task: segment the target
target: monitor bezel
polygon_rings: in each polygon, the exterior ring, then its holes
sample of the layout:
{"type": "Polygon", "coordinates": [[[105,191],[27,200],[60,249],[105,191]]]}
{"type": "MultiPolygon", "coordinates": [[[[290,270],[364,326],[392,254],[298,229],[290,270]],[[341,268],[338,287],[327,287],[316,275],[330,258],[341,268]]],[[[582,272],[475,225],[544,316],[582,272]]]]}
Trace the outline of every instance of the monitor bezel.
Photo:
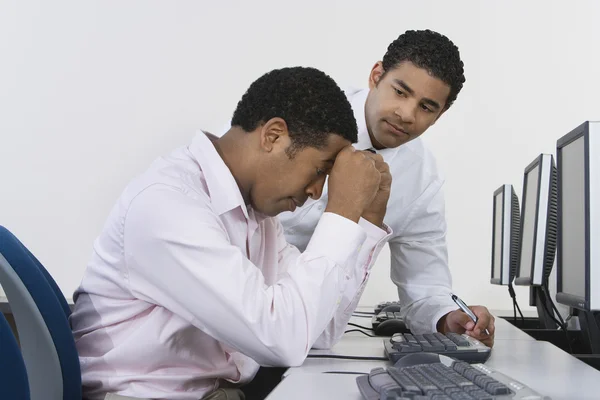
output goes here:
{"type": "Polygon", "coordinates": [[[521,217],[517,267],[514,281],[516,285],[531,286],[541,286],[547,277],[544,277],[548,249],[549,245],[548,240],[548,224],[550,219],[552,191],[552,177],[554,165],[554,157],[550,154],[543,153],[538,156],[525,168],[523,178],[523,188],[521,206],[521,217]],[[537,175],[538,179],[538,183],[536,192],[535,213],[531,263],[529,266],[529,276],[525,277],[520,276],[522,271],[521,258],[523,245],[524,221],[526,212],[528,212],[527,205],[528,174],[537,167],[538,169],[537,175]],[[545,233],[540,236],[540,232],[545,233]]]}
{"type": "Polygon", "coordinates": [[[496,285],[509,285],[512,277],[510,273],[511,267],[510,263],[511,257],[510,251],[511,237],[511,225],[513,221],[511,219],[512,185],[508,184],[504,184],[494,191],[493,198],[492,240],[491,265],[490,283],[496,285]],[[494,278],[494,258],[496,249],[494,245],[495,241],[496,227],[496,196],[502,195],[502,218],[501,237],[500,278],[494,278]]]}
{"type": "Polygon", "coordinates": [[[582,124],[564,136],[557,140],[556,150],[557,156],[558,178],[559,197],[558,200],[558,234],[556,258],[557,272],[557,291],[556,298],[557,302],[566,305],[579,309],[589,311],[590,307],[590,240],[589,230],[590,220],[589,197],[590,193],[589,180],[589,122],[587,121],[582,124]],[[584,297],[578,296],[568,293],[562,291],[562,278],[564,269],[562,257],[562,222],[563,218],[562,211],[562,184],[563,180],[562,171],[562,149],[582,136],[584,139],[584,193],[585,247],[584,269],[585,267],[584,297]]]}

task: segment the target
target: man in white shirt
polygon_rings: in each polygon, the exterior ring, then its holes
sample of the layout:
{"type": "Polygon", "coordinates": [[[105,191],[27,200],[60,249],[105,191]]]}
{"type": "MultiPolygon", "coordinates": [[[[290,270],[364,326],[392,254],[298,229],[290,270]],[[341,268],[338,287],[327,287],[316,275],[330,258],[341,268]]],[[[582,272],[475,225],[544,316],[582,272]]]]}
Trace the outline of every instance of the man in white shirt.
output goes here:
{"type": "Polygon", "coordinates": [[[343,293],[356,292],[366,279],[367,272],[391,232],[383,223],[392,178],[381,156],[355,150],[350,144],[357,141],[356,121],[345,95],[330,77],[315,69],[298,67],[271,71],[253,83],[237,105],[231,129],[220,139],[200,131],[191,144],[155,161],[149,169],[125,188],[94,245],[92,257],[77,292],[71,322],[80,358],[84,395],[88,399],[139,398],[181,400],[244,398],[234,386],[251,380],[259,366],[294,366],[302,363],[313,344],[332,336],[329,331],[343,329],[330,321],[344,321],[347,311],[343,293]],[[286,242],[277,213],[292,211],[309,199],[319,199],[328,174],[329,203],[303,253],[286,242]]]}
{"type": "MultiPolygon", "coordinates": [[[[402,316],[414,334],[434,331],[466,333],[492,346],[494,333],[494,318],[484,306],[470,307],[478,318],[477,325],[451,300],[451,275],[448,267],[444,202],[442,188],[444,181],[438,170],[433,156],[419,137],[453,104],[465,81],[462,62],[457,48],[446,36],[428,30],[424,31],[407,31],[390,44],[383,60],[374,64],[369,77],[369,89],[346,91],[358,124],[358,143],[354,146],[359,150],[374,148],[388,163],[394,179],[385,222],[395,232],[389,242],[391,253],[391,278],[398,288],[402,316]]],[[[328,201],[326,189],[320,199],[311,200],[294,212],[283,213],[279,217],[284,227],[286,238],[301,250],[305,248],[328,201]]],[[[346,292],[350,304],[348,310],[354,310],[364,286],[355,293],[346,292]]],[[[323,346],[331,346],[344,332],[339,329],[323,346]]],[[[352,314],[348,313],[343,316],[348,320],[352,314]]]]}

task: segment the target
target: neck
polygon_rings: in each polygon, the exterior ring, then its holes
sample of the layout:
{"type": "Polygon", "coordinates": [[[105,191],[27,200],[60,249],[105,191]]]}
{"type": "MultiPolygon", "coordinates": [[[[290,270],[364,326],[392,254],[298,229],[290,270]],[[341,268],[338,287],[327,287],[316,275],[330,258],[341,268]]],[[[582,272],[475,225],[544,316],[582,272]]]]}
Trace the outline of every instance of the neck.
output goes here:
{"type": "Polygon", "coordinates": [[[237,184],[246,206],[250,204],[250,194],[254,180],[254,174],[256,167],[252,167],[253,163],[249,156],[249,148],[251,144],[249,142],[250,134],[238,127],[232,127],[229,131],[220,138],[212,141],[217,151],[232,174],[237,184]]]}

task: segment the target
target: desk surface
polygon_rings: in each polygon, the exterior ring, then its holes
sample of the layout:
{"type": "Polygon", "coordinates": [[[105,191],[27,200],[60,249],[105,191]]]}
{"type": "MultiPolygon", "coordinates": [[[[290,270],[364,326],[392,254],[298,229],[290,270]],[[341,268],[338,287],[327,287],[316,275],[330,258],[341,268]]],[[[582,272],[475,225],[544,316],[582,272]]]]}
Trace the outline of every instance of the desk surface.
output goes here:
{"type": "MultiPolygon", "coordinates": [[[[496,342],[491,358],[485,364],[529,386],[543,395],[550,396],[553,400],[598,399],[598,390],[600,386],[600,372],[549,343],[529,340],[505,340],[496,342]]],[[[285,399],[289,400],[302,399],[325,400],[342,398],[361,400],[355,381],[357,375],[326,373],[322,372],[347,372],[366,373],[376,367],[386,367],[390,365],[389,361],[358,361],[334,359],[309,359],[301,367],[290,369],[285,375],[284,379],[269,396],[268,400],[285,399]]]]}
{"type": "MultiPolygon", "coordinates": [[[[496,330],[496,339],[492,354],[485,364],[531,387],[543,395],[550,396],[553,400],[598,399],[598,390],[600,386],[600,372],[551,344],[547,342],[537,341],[503,319],[497,317],[496,330]]],[[[355,381],[357,375],[347,373],[367,373],[373,368],[391,366],[390,361],[384,360],[383,343],[384,337],[367,337],[357,333],[348,333],[330,350],[312,350],[302,366],[290,369],[284,374],[285,378],[269,396],[267,400],[290,399],[338,399],[361,400],[355,381]],[[311,358],[312,355],[328,355],[348,357],[364,357],[383,358],[380,360],[357,360],[333,358],[311,358]]],[[[356,319],[359,324],[366,326],[368,319],[356,319]]]]}

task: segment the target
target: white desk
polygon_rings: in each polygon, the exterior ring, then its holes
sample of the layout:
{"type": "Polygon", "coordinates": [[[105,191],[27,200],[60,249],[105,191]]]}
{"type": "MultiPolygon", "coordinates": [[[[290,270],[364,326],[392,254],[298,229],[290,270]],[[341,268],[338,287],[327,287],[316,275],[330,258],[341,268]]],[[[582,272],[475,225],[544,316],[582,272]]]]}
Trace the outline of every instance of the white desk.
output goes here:
{"type": "MultiPolygon", "coordinates": [[[[525,340],[505,341],[496,344],[487,365],[529,386],[540,393],[549,396],[554,400],[595,400],[599,399],[600,381],[600,371],[596,370],[547,342],[525,340]]],[[[316,400],[347,399],[361,399],[355,380],[357,375],[322,373],[335,371],[358,372],[369,372],[372,368],[390,366],[388,361],[356,361],[333,359],[308,359],[302,367],[290,369],[284,376],[283,380],[267,398],[269,400],[282,400],[309,399],[316,400]]]]}
{"type": "MultiPolygon", "coordinates": [[[[540,393],[549,396],[554,400],[596,399],[600,398],[600,372],[589,366],[549,343],[537,341],[501,318],[496,318],[496,339],[492,354],[485,364],[529,386],[540,393]]],[[[355,382],[357,374],[336,374],[323,372],[344,372],[367,373],[373,368],[392,365],[388,360],[355,360],[324,358],[307,358],[302,366],[289,369],[284,375],[284,379],[266,399],[271,400],[288,400],[303,399],[326,400],[337,399],[362,400],[355,382]]],[[[330,350],[311,350],[310,354],[368,357],[384,357],[382,337],[371,338],[355,333],[344,335],[341,341],[330,350]]],[[[368,326],[366,318],[362,319],[361,325],[368,326]]]]}

